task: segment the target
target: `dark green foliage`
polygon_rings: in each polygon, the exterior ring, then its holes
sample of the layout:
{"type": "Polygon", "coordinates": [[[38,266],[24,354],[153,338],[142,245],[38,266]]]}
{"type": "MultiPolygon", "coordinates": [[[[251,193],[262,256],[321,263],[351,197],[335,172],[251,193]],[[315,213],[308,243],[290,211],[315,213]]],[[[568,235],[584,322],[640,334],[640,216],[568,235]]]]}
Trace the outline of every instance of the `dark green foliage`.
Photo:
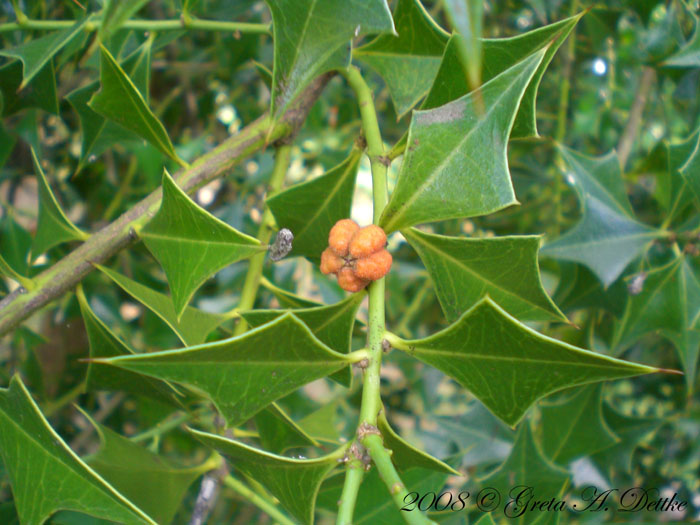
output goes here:
{"type": "MultiPolygon", "coordinates": [[[[700,345],[700,23],[692,2],[651,0],[598,2],[523,0],[484,3],[461,0],[224,0],[57,2],[0,2],[0,524],[189,523],[212,478],[220,491],[207,505],[206,523],[357,524],[553,524],[690,522],[700,516],[698,376],[700,345]],[[385,228],[393,264],[386,278],[349,295],[318,268],[333,225],[346,218],[385,228]],[[687,504],[680,512],[618,512],[621,492],[634,485],[687,504]],[[618,489],[597,513],[574,510],[587,488],[618,489]],[[520,492],[534,499],[523,513],[511,500],[520,492]],[[477,497],[498,490],[496,506],[477,497]],[[564,509],[542,508],[565,499],[564,509]]],[[[354,269],[359,263],[348,255],[342,263],[354,269]]]]}

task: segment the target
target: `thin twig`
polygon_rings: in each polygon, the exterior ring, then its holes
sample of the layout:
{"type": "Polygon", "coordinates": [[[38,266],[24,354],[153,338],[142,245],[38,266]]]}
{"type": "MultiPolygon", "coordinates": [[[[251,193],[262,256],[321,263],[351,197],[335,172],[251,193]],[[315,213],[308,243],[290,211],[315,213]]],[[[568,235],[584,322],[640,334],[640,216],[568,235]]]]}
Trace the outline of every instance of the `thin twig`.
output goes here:
{"type": "Polygon", "coordinates": [[[648,98],[648,96],[656,76],[655,70],[653,68],[646,66],[643,71],[641,79],[636,92],[633,104],[631,108],[628,120],[617,147],[618,156],[621,167],[624,171],[626,163],[630,154],[640,126],[642,114],[648,98]]]}
{"type": "Polygon", "coordinates": [[[190,520],[189,525],[203,525],[216,503],[219,491],[220,482],[228,475],[228,467],[223,461],[220,467],[205,474],[202,480],[200,491],[196,500],[194,510],[190,520]]]}

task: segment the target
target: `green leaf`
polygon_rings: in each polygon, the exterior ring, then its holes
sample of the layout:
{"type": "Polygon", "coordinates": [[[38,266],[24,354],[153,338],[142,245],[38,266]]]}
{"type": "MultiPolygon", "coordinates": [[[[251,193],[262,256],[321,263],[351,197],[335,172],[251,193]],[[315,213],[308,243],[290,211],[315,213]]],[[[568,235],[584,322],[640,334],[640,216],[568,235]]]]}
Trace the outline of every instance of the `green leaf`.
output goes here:
{"type": "Polygon", "coordinates": [[[101,445],[99,451],[85,459],[86,463],[113,486],[151,516],[160,524],[168,524],[172,521],[189,487],[199,476],[215,467],[217,462],[208,461],[192,467],[182,467],[174,464],[166,458],[153,453],[95,421],[83,412],[95,428],[99,436],[101,445]]]}
{"type": "MultiPolygon", "coordinates": [[[[365,295],[364,293],[356,293],[333,305],[291,310],[253,310],[245,312],[241,312],[241,316],[253,327],[259,326],[279,317],[287,312],[291,312],[303,322],[321,342],[337,352],[346,354],[350,351],[351,337],[358,308],[365,295]]],[[[352,370],[348,368],[329,376],[343,385],[349,387],[352,380],[352,370]]]]}
{"type": "Polygon", "coordinates": [[[497,416],[509,425],[514,426],[534,402],[550,393],[572,386],[655,372],[657,369],[608,357],[575,347],[540,334],[524,325],[508,314],[487,296],[465,313],[452,326],[424,339],[399,342],[398,348],[406,348],[410,354],[445,373],[466,388],[497,416]]]}
{"type": "Polygon", "coordinates": [[[5,215],[0,221],[0,252],[14,271],[22,275],[27,275],[29,270],[29,254],[32,240],[30,234],[14,220],[15,213],[10,207],[4,208],[5,215]]]}
{"type": "Polygon", "coordinates": [[[231,427],[246,421],[272,402],[292,392],[302,385],[337,371],[353,362],[348,356],[335,352],[319,341],[299,319],[289,313],[242,335],[213,343],[204,344],[188,348],[100,360],[100,362],[142,374],[187,385],[206,396],[215,404],[231,427]]]}
{"type": "Polygon", "coordinates": [[[291,102],[314,78],[327,71],[347,67],[350,57],[349,43],[354,36],[377,33],[391,33],[395,30],[386,0],[365,0],[361,1],[333,0],[267,0],[273,17],[274,53],[272,106],[271,112],[275,116],[282,114],[291,102]]]}
{"type": "Polygon", "coordinates": [[[696,184],[693,165],[694,154],[700,146],[700,127],[688,137],[680,142],[667,145],[667,177],[660,179],[659,184],[665,205],[667,202],[668,214],[665,222],[669,223],[683,212],[686,207],[692,202],[696,184]],[[690,163],[690,169],[685,167],[690,163]]]}
{"type": "Polygon", "coordinates": [[[304,431],[290,416],[275,403],[273,403],[267,408],[258,413],[255,417],[255,423],[258,430],[260,442],[262,446],[265,450],[279,454],[290,448],[295,448],[303,446],[319,446],[318,442],[304,431]]]}
{"type": "Polygon", "coordinates": [[[180,164],[184,165],[175,152],[172,144],[163,125],[151,111],[146,101],[129,77],[105,47],[101,45],[100,75],[101,89],[93,95],[87,105],[97,113],[131,131],[149,142],[167,156],[180,164]]]}
{"type": "Polygon", "coordinates": [[[695,31],[686,43],[676,52],[665,60],[662,65],[670,67],[695,68],[700,67],[700,20],[696,15],[695,19],[696,25],[695,31]]]}
{"type": "Polygon", "coordinates": [[[317,439],[330,443],[339,444],[340,440],[340,436],[337,427],[337,419],[338,401],[334,401],[323,404],[319,409],[312,412],[299,420],[298,425],[307,433],[317,439]]]}
{"type": "Polygon", "coordinates": [[[313,523],[317,495],[321,484],[330,471],[338,465],[338,460],[342,458],[342,449],[329,455],[311,459],[298,459],[275,455],[217,435],[189,429],[192,434],[206,445],[218,451],[230,461],[233,467],[262,484],[280,503],[294,517],[302,523],[309,524],[313,523]]]}
{"type": "Polygon", "coordinates": [[[563,260],[578,262],[590,268],[606,287],[616,280],[633,259],[642,254],[650,243],[661,235],[659,231],[636,221],[624,190],[619,161],[615,152],[599,158],[588,157],[560,145],[561,155],[571,169],[566,175],[567,180],[574,186],[583,210],[583,216],[576,226],[560,237],[546,244],[540,252],[544,255],[563,260]]]}
{"type": "Polygon", "coordinates": [[[213,274],[234,262],[250,257],[264,249],[256,239],[241,233],[212,215],[192,201],[177,185],[165,169],[162,183],[163,197],[160,209],[139,233],[144,243],[164,269],[171,290],[173,302],[178,320],[182,315],[184,310],[197,289],[213,274]]]}
{"type": "Polygon", "coordinates": [[[561,309],[566,312],[589,308],[605,309],[612,313],[618,318],[622,316],[628,292],[623,280],[616,281],[611,287],[605,288],[600,281],[592,272],[582,265],[561,261],[559,265],[560,270],[558,287],[553,295],[555,303],[559,305],[561,309]]]}
{"type": "MultiPolygon", "coordinates": [[[[90,362],[88,366],[86,382],[86,389],[92,391],[123,391],[155,399],[170,405],[180,406],[173,396],[175,390],[167,383],[149,378],[130,371],[118,369],[90,362]]],[[[82,290],[78,288],[77,295],[88,338],[91,359],[135,355],[134,351],[119,339],[96,315],[92,310],[82,290]]]]}
{"type": "Polygon", "coordinates": [[[49,61],[20,92],[19,87],[22,81],[22,65],[20,61],[14,61],[0,68],[0,107],[2,116],[9,116],[23,109],[35,107],[57,115],[59,113],[55,74],[53,62],[49,61]]]}
{"type": "Polygon", "coordinates": [[[62,31],[55,32],[19,45],[10,49],[0,49],[0,56],[5,56],[11,58],[15,58],[21,61],[23,66],[23,79],[18,89],[22,90],[63,47],[82,31],[87,18],[84,18],[72,26],[62,31]]]}
{"type": "Polygon", "coordinates": [[[429,234],[412,228],[401,231],[419,255],[435,285],[436,293],[448,321],[452,322],[487,294],[513,316],[525,320],[549,320],[566,321],[565,317],[548,296],[542,286],[537,259],[541,236],[508,236],[492,238],[460,238],[429,234]]]}
{"type": "Polygon", "coordinates": [[[76,240],[82,241],[87,239],[89,235],[77,228],[65,215],[52,192],[40,163],[33,148],[31,152],[35,171],[38,181],[39,200],[38,205],[38,224],[31,250],[33,259],[57,245],[66,242],[76,240]]]}
{"type": "Polygon", "coordinates": [[[119,0],[106,0],[99,31],[100,39],[103,41],[118,30],[122,24],[130,18],[144,6],[150,0],[132,0],[128,2],[124,2],[119,0]]]}
{"type": "Polygon", "coordinates": [[[379,222],[387,233],[419,223],[455,218],[463,218],[487,214],[517,203],[508,171],[506,152],[508,138],[520,100],[527,85],[543,57],[543,49],[512,67],[482,86],[478,104],[471,93],[436,109],[414,111],[408,133],[408,145],[400,171],[398,182],[379,222]],[[480,114],[479,104],[485,106],[485,113],[480,114]]]}
{"type": "Polygon", "coordinates": [[[290,256],[305,256],[318,264],[322,252],[328,245],[328,235],[330,230],[337,221],[350,216],[356,175],[361,153],[360,149],[354,148],[347,159],[323,175],[312,180],[294,186],[267,199],[266,203],[272,212],[279,227],[291,230],[294,235],[293,247],[290,256]]]}
{"type": "Polygon", "coordinates": [[[460,472],[456,470],[446,463],[413,446],[396,433],[391,427],[388,422],[384,410],[382,410],[379,415],[377,427],[381,433],[385,448],[392,451],[392,461],[397,469],[404,470],[414,467],[418,467],[454,475],[461,476],[460,472]]]}
{"type": "Polygon", "coordinates": [[[123,523],[156,523],[122,495],[80,459],[51,427],[42,414],[19,377],[13,376],[9,388],[0,390],[0,453],[12,483],[14,500],[21,523],[31,525],[40,525],[58,510],[72,510],[101,518],[123,523]],[[37,483],[51,490],[41,490],[37,483]]]}
{"type": "MultiPolygon", "coordinates": [[[[482,81],[488,81],[533,53],[546,48],[543,58],[527,87],[520,103],[511,134],[511,138],[538,136],[536,124],[536,100],[539,86],[542,78],[555,53],[582,17],[583,13],[514,37],[494,39],[481,39],[483,59],[482,81]]],[[[460,35],[453,35],[448,43],[438,72],[429,93],[420,109],[430,109],[443,105],[464,95],[470,91],[465,69],[459,55],[460,35]]]]}
{"type": "Polygon", "coordinates": [[[402,117],[427,93],[438,70],[444,49],[449,36],[430,16],[418,0],[398,0],[393,15],[398,35],[382,35],[365,45],[353,51],[353,56],[373,68],[386,81],[398,118],[402,117]]]}
{"type": "Polygon", "coordinates": [[[602,387],[598,384],[581,388],[569,398],[555,404],[544,404],[540,406],[541,413],[542,447],[545,455],[555,462],[561,464],[566,464],[582,456],[586,456],[612,446],[616,444],[619,440],[608,427],[603,418],[601,397],[602,387]]]}
{"type": "Polygon", "coordinates": [[[476,525],[496,525],[491,514],[489,512],[488,514],[484,514],[475,524],[476,525]]]}
{"type": "Polygon", "coordinates": [[[4,259],[2,255],[0,255],[0,274],[4,275],[22,285],[25,289],[30,290],[35,286],[32,280],[20,274],[4,259]]]}
{"type": "MultiPolygon", "coordinates": [[[[519,427],[513,448],[509,457],[500,467],[486,477],[480,480],[482,486],[494,489],[502,496],[502,502],[500,508],[505,508],[512,499],[517,499],[518,492],[532,488],[532,501],[547,501],[552,498],[560,499],[568,483],[569,476],[567,472],[546,459],[534,439],[529,421],[526,421],[519,427]]],[[[534,512],[524,512],[520,516],[509,518],[507,522],[520,524],[532,522],[534,512]]],[[[509,508],[513,510],[513,503],[509,508]]]]}
{"type": "Polygon", "coordinates": [[[457,416],[436,416],[436,421],[440,428],[444,430],[451,440],[458,448],[462,457],[462,465],[467,468],[495,463],[502,463],[512,450],[513,431],[499,419],[494,416],[480,401],[474,400],[471,404],[470,410],[463,415],[457,416]]]}
{"type": "Polygon", "coordinates": [[[698,128],[691,138],[695,137],[694,142],[695,146],[690,155],[682,166],[680,167],[679,172],[686,184],[694,194],[696,199],[700,199],[700,128],[698,128]]]}
{"type": "MultiPolygon", "coordinates": [[[[85,164],[115,144],[127,141],[140,140],[136,134],[109,120],[93,110],[88,104],[93,95],[98,91],[100,85],[97,80],[68,94],[66,98],[74,108],[80,120],[81,132],[81,154],[77,171],[81,170],[85,164]]],[[[134,84],[145,100],[148,100],[148,88],[150,71],[152,44],[152,39],[147,39],[142,45],[121,62],[121,66],[132,80],[134,84]]]]}
{"type": "Polygon", "coordinates": [[[95,266],[105,274],[130,295],[148,308],[167,324],[185,345],[196,345],[204,342],[211,332],[227,319],[227,315],[210,313],[188,306],[184,310],[179,320],[178,319],[171,298],[110,269],[99,265],[95,266]]]}
{"type": "Polygon", "coordinates": [[[665,421],[655,417],[638,417],[625,415],[613,408],[607,403],[603,403],[603,415],[607,425],[620,440],[617,444],[593,455],[592,459],[607,470],[619,468],[626,472],[631,472],[633,455],[634,451],[641,442],[657,430],[665,421]]]}
{"type": "Polygon", "coordinates": [[[444,5],[445,13],[451,25],[461,36],[458,49],[468,82],[472,89],[478,88],[481,83],[482,61],[483,55],[481,37],[483,30],[483,16],[484,6],[482,2],[465,2],[461,0],[445,0],[444,5]]]}
{"type": "Polygon", "coordinates": [[[679,256],[666,265],[648,272],[641,292],[635,295],[630,294],[627,303],[624,314],[615,332],[613,346],[619,354],[642,336],[651,332],[658,333],[673,343],[676,348],[684,370],[688,389],[693,387],[698,359],[698,348],[700,344],[700,330],[693,326],[695,319],[700,313],[700,285],[685,257],[679,256]]]}
{"type": "Polygon", "coordinates": [[[263,276],[261,279],[261,285],[267,290],[271,292],[280,303],[283,306],[287,308],[307,308],[321,306],[325,306],[321,303],[320,303],[306,299],[289,291],[280,288],[263,276]]]}

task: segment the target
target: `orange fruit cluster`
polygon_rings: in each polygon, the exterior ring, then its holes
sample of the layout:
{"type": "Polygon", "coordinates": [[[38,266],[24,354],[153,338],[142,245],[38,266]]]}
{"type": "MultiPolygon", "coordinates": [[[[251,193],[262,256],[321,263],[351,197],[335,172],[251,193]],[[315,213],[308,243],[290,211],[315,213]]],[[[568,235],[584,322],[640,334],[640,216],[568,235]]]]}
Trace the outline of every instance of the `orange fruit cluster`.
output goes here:
{"type": "Polygon", "coordinates": [[[382,278],[390,269],[392,262],[392,256],[385,248],[387,241],[386,234],[380,226],[372,225],[361,228],[352,219],[342,219],[335,224],[329,234],[329,247],[322,253],[320,269],[325,275],[332,274],[337,275],[339,285],[345,290],[351,292],[357,292],[363,289],[372,281],[382,278]]]}

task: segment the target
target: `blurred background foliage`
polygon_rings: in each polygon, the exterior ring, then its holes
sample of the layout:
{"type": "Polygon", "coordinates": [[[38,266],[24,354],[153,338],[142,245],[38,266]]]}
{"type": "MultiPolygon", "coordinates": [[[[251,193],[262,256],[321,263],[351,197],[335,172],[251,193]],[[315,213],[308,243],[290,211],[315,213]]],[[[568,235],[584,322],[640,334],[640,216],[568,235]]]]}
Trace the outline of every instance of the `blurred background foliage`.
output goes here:
{"type": "MultiPolygon", "coordinates": [[[[587,10],[543,77],[537,101],[540,138],[511,141],[508,159],[519,205],[478,219],[445,221],[431,226],[433,232],[452,235],[544,234],[547,240],[570,228],[580,217],[578,201],[567,181],[552,138],[586,155],[599,156],[619,147],[647,68],[653,75],[624,170],[625,187],[639,219],[648,224],[664,224],[668,211],[662,192],[668,172],[668,147],[687,139],[700,124],[700,58],[694,66],[670,67],[664,62],[697,34],[698,1],[615,0],[608,2],[540,0],[502,0],[484,2],[483,36],[492,38],[512,36],[587,10]]],[[[37,222],[37,185],[29,148],[33,147],[67,215],[79,226],[95,232],[160,185],[163,165],[174,171],[177,166],[151,145],[123,130],[98,142],[83,160],[80,116],[71,102],[71,94],[98,79],[99,62],[91,33],[84,32],[53,59],[59,107],[51,112],[44,96],[18,98],[11,88],[12,59],[0,57],[0,253],[18,255],[11,263],[33,275],[73,250],[75,243],[58,245],[28,265],[27,257],[37,222]]],[[[273,49],[271,36],[183,30],[151,34],[147,31],[121,30],[110,36],[109,50],[122,60],[152,38],[150,61],[141,87],[183,159],[193,161],[268,109],[273,49]]],[[[700,515],[700,410],[697,389],[687,389],[682,376],[657,374],[602,385],[605,422],[623,439],[613,447],[566,465],[574,475],[569,498],[574,502],[581,486],[658,488],[662,495],[677,494],[690,503],[684,515],[594,513],[561,515],[560,523],[673,520],[697,520],[700,515]]],[[[80,405],[103,424],[125,436],[135,436],[170,418],[174,409],[153,400],[112,393],[81,393],[88,343],[76,296],[66,295],[0,340],[0,385],[18,370],[54,427],[81,455],[96,451],[96,433],[72,403],[80,405]]],[[[438,492],[442,483],[459,490],[478,490],[482,479],[509,456],[515,432],[501,424],[464,390],[438,372],[396,351],[385,357],[382,389],[390,420],[403,436],[439,458],[451,457],[468,478],[424,478],[422,488],[438,492]]],[[[573,344],[608,354],[614,320],[620,316],[639,268],[634,264],[607,289],[584,266],[541,258],[544,285],[574,325],[550,324],[545,333],[573,344]]],[[[360,133],[356,100],[338,76],[329,83],[295,141],[286,186],[318,175],[342,161],[360,133]]],[[[402,337],[423,337],[447,325],[420,259],[398,233],[389,240],[396,263],[387,280],[387,327],[402,337]]],[[[96,314],[138,352],[177,347],[181,343],[163,321],[96,271],[82,282],[96,314]]],[[[264,184],[272,170],[273,156],[269,149],[252,157],[196,194],[196,202],[239,230],[253,235],[260,221],[264,184]]],[[[321,425],[330,435],[350,437],[357,419],[360,381],[350,391],[321,379],[280,402],[295,419],[318,425],[317,409],[332,415],[333,425],[321,425]]],[[[333,303],[345,294],[306,260],[295,258],[264,266],[267,280],[311,300],[333,303]]],[[[224,312],[236,305],[248,263],[239,262],[221,271],[199,291],[193,304],[207,311],[224,312]]],[[[189,1],[189,12],[207,19],[270,22],[268,7],[260,0],[218,1],[189,1]]],[[[168,290],[161,268],[140,243],[111,261],[120,272],[165,294],[168,290]]],[[[177,426],[161,438],[138,440],[167,457],[190,465],[204,460],[204,451],[177,426]]],[[[399,140],[407,128],[410,116],[398,120],[383,80],[367,68],[387,148],[399,140]]],[[[225,486],[209,521],[213,523],[266,523],[270,519],[225,486]]],[[[626,350],[625,359],[677,369],[681,366],[671,343],[651,333],[626,350]]],[[[18,3],[31,19],[75,19],[83,13],[78,1],[26,1],[18,3]]],[[[361,225],[371,221],[371,174],[364,158],[357,179],[353,216],[361,225]]],[[[148,1],[136,14],[142,19],[177,19],[183,7],[178,1],[148,1]]],[[[10,482],[0,466],[0,523],[14,522],[10,482]]],[[[669,259],[672,242],[659,240],[646,255],[641,270],[669,259]]],[[[0,31],[0,49],[11,48],[42,32],[0,31]]],[[[173,522],[187,522],[199,487],[193,483],[173,522]]],[[[436,21],[449,30],[444,0],[422,2],[436,21]]],[[[672,222],[680,229],[693,230],[700,219],[691,205],[672,222]]],[[[479,514],[474,508],[438,517],[445,523],[463,523],[479,514]]],[[[93,519],[62,512],[52,523],[94,523],[93,519]]],[[[274,294],[266,290],[257,297],[260,308],[280,306],[274,294]]],[[[542,411],[530,410],[536,440],[542,440],[542,411]]],[[[0,23],[15,21],[12,4],[0,1],[0,23]]],[[[232,323],[224,324],[207,338],[212,341],[231,334],[232,323]]],[[[698,250],[695,237],[680,247],[693,256],[698,250]]],[[[364,347],[364,332],[357,328],[353,347],[364,347]]],[[[14,284],[0,279],[0,295],[8,294],[14,284]]],[[[335,509],[322,490],[318,506],[335,509]]],[[[90,11],[101,9],[97,0],[81,0],[90,11]]],[[[390,188],[400,165],[398,159],[390,171],[390,188]]],[[[565,399],[574,392],[563,392],[547,402],[565,399]]]]}

